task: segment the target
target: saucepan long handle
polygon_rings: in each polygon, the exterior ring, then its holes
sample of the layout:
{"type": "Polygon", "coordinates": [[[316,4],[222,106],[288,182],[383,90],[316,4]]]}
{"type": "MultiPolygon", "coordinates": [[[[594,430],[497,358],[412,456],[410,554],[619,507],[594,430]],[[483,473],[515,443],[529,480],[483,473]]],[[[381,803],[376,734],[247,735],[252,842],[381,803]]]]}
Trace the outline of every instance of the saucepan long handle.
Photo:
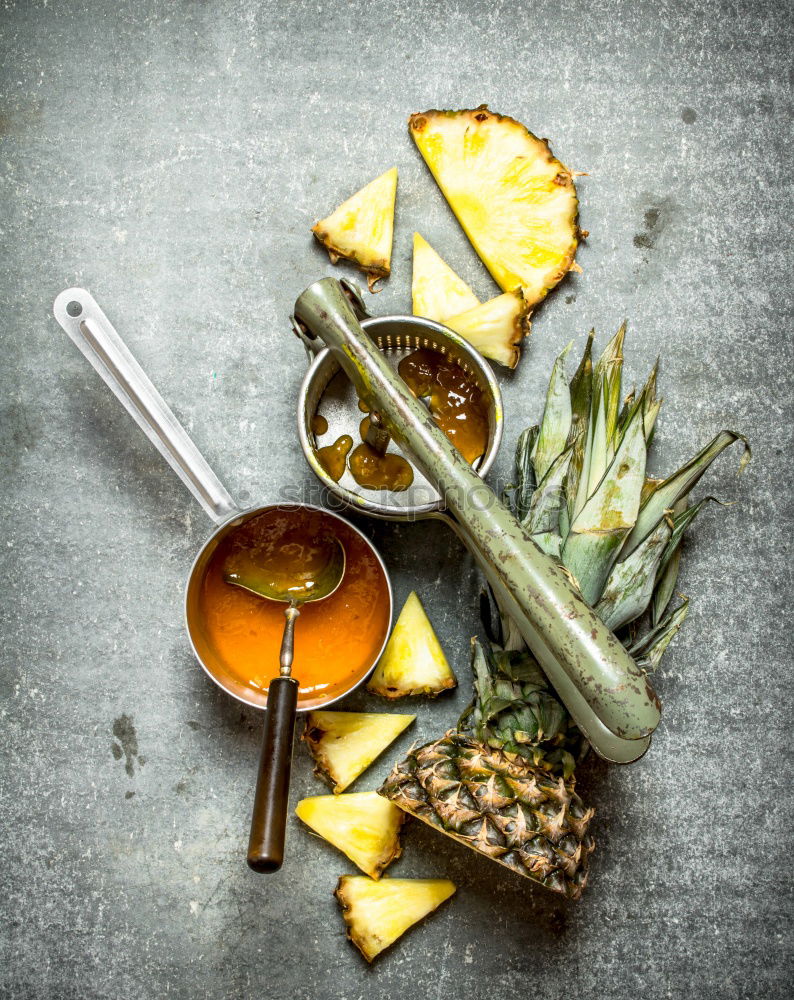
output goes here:
{"type": "Polygon", "coordinates": [[[273,873],[283,864],[293,742],[299,684],[295,677],[279,676],[270,682],[258,774],[249,840],[247,861],[249,866],[258,873],[273,873]]]}
{"type": "Polygon", "coordinates": [[[295,316],[310,332],[327,344],[367,405],[378,410],[389,431],[440,493],[461,534],[556,689],[599,753],[612,760],[615,742],[636,742],[636,753],[623,756],[627,761],[641,755],[660,718],[660,704],[642,671],[614,635],[586,604],[559,565],[536,546],[521,526],[435,424],[424,405],[412,395],[361,328],[337,281],[327,278],[313,284],[296,301],[295,316]]]}
{"type": "Polygon", "coordinates": [[[216,524],[220,524],[236,511],[236,505],[184,429],[143,371],[93,297],[83,288],[70,288],[60,294],[53,305],[55,318],[111,389],[137,423],[216,524]]]}

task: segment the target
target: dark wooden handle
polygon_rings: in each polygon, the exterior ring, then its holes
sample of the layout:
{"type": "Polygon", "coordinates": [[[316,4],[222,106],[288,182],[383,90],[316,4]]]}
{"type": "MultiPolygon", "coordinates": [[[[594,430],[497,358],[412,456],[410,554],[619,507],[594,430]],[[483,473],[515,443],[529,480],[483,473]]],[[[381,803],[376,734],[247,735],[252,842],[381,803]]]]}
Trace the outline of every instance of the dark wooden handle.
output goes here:
{"type": "Polygon", "coordinates": [[[250,833],[247,861],[250,868],[259,873],[273,873],[281,867],[283,860],[294,729],[299,683],[292,677],[280,676],[269,684],[262,745],[250,833]]]}

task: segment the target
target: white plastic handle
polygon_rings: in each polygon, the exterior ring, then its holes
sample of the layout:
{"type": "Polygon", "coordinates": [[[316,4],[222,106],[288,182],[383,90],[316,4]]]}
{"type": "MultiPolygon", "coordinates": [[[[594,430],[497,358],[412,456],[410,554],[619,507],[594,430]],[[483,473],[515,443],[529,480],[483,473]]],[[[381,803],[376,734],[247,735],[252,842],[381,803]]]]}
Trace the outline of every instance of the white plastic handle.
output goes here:
{"type": "Polygon", "coordinates": [[[143,371],[90,293],[80,288],[70,288],[59,294],[53,308],[55,318],[95,369],[215,523],[220,524],[239,509],[184,429],[143,371]]]}

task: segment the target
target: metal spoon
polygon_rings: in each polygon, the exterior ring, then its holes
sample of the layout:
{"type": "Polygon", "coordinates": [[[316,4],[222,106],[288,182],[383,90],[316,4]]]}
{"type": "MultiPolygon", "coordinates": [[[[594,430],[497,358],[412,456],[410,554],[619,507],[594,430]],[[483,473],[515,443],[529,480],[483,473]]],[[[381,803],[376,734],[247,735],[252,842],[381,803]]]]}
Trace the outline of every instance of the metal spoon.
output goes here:
{"type": "Polygon", "coordinates": [[[298,526],[284,522],[274,524],[274,531],[258,544],[235,547],[226,558],[223,569],[225,581],[268,600],[286,603],[286,620],[280,652],[280,673],[268,686],[267,705],[247,856],[248,865],[256,872],[269,873],[278,870],[283,863],[287,805],[290,779],[292,749],[299,683],[291,674],[294,650],[294,629],[302,604],[323,600],[334,593],[342,582],[346,565],[345,549],[341,542],[330,533],[312,536],[298,526]]]}

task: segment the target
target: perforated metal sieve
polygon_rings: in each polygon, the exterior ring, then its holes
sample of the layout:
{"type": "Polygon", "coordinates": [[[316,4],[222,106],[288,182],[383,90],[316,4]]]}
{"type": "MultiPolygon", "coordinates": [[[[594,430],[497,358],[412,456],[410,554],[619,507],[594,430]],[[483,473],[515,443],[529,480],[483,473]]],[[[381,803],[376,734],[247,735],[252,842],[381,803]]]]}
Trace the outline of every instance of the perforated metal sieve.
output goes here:
{"type": "MultiPolygon", "coordinates": [[[[347,467],[337,483],[318,461],[317,449],[347,434],[355,441],[359,439],[359,425],[365,414],[358,406],[359,394],[328,347],[318,351],[321,342],[306,335],[300,324],[294,321],[294,329],[306,346],[312,361],[301,388],[298,405],[298,427],[301,446],[308,463],[319,480],[348,506],[372,516],[393,520],[412,520],[439,514],[445,507],[439,492],[414,461],[410,453],[401,449],[395,440],[390,442],[389,449],[402,455],[413,466],[414,480],[408,489],[400,492],[365,489],[357,483],[347,467]],[[313,428],[317,414],[324,418],[328,426],[320,437],[313,428]]],[[[417,349],[433,350],[460,365],[481,392],[488,419],[488,437],[485,453],[473,463],[475,470],[483,477],[490,470],[499,448],[503,427],[503,410],[500,390],[489,364],[461,337],[439,323],[411,315],[368,316],[356,285],[343,281],[342,286],[364,330],[395,372],[401,360],[417,349]]]]}

